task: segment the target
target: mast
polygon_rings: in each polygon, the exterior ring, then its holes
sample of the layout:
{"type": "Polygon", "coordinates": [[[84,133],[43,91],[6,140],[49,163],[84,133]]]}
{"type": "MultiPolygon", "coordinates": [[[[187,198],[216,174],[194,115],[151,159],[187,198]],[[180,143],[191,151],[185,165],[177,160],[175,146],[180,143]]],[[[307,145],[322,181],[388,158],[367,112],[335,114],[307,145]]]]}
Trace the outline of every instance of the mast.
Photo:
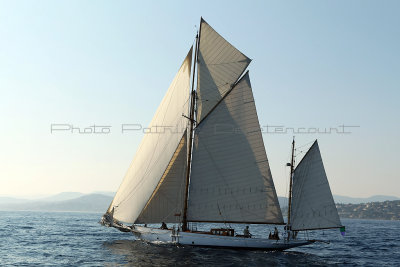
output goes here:
{"type": "MultiPolygon", "coordinates": [[[[291,220],[290,222],[291,216],[292,192],[293,177],[294,167],[294,153],[295,141],[293,136],[292,147],[292,151],[290,167],[290,180],[289,195],[288,212],[288,220],[287,224],[289,228],[290,226],[291,220]]],[[[290,230],[290,229],[291,228],[287,229],[290,230]]]]}
{"type": "Polygon", "coordinates": [[[193,66],[192,80],[191,97],[191,103],[189,121],[190,124],[189,129],[189,135],[188,150],[187,161],[186,182],[185,191],[184,206],[182,222],[182,231],[186,231],[188,229],[187,224],[187,215],[188,201],[189,185],[191,165],[192,152],[193,140],[193,129],[195,120],[194,116],[196,97],[196,92],[194,88],[195,72],[196,71],[197,59],[199,44],[199,34],[196,34],[196,46],[194,59],[193,66]]]}

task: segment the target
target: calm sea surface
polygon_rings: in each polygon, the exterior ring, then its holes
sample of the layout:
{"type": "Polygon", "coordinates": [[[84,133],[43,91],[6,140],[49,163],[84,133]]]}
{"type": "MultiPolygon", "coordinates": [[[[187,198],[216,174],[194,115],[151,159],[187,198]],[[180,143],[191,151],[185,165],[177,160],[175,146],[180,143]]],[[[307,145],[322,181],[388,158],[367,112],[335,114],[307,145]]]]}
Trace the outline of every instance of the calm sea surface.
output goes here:
{"type": "MultiPolygon", "coordinates": [[[[361,266],[400,266],[400,221],[352,220],[341,220],[346,226],[346,236],[342,237],[338,230],[328,230],[309,234],[310,238],[330,240],[330,244],[320,243],[283,252],[242,251],[238,250],[180,247],[164,245],[158,246],[135,240],[132,234],[119,232],[118,230],[104,227],[98,224],[101,214],[38,212],[2,212],[0,219],[0,266],[7,266],[147,266],[271,266],[334,266],[338,265],[361,266]]],[[[249,230],[256,235],[267,235],[274,227],[251,225],[249,230]]],[[[240,230],[245,226],[241,225],[240,230]]]]}

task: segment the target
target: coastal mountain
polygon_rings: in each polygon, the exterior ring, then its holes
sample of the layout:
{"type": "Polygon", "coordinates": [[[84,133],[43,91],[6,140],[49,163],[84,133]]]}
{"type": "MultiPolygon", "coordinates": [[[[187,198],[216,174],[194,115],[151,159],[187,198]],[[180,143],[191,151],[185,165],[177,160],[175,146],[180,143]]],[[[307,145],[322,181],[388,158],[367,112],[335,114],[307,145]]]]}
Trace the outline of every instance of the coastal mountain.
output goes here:
{"type": "Polygon", "coordinates": [[[340,217],[344,218],[361,219],[366,219],[389,220],[400,220],[400,200],[393,200],[395,201],[372,202],[368,203],[356,204],[337,204],[338,214],[339,212],[340,217]]]}
{"type": "Polygon", "coordinates": [[[47,197],[35,200],[38,201],[46,201],[44,202],[53,201],[61,201],[74,199],[82,196],[86,194],[78,192],[77,192],[61,192],[61,193],[47,197]]]}
{"type": "MultiPolygon", "coordinates": [[[[20,203],[33,202],[31,201],[39,202],[60,201],[73,199],[85,195],[84,193],[76,192],[62,192],[57,194],[49,196],[41,197],[33,197],[35,198],[27,197],[22,198],[5,196],[0,196],[0,204],[20,203]]],[[[113,193],[111,192],[104,192],[106,196],[107,194],[105,193],[113,193]]]]}
{"type": "Polygon", "coordinates": [[[400,200],[400,198],[394,196],[376,195],[366,198],[358,198],[343,196],[337,195],[333,195],[334,199],[336,203],[347,204],[357,204],[373,202],[378,202],[389,201],[400,200]]]}
{"type": "MultiPolygon", "coordinates": [[[[357,204],[375,202],[392,201],[396,200],[400,200],[400,198],[394,196],[376,195],[370,197],[364,198],[358,198],[345,196],[337,195],[333,195],[335,203],[340,204],[357,204]]],[[[280,204],[282,208],[284,208],[288,206],[288,198],[279,196],[278,199],[280,204]]]]}
{"type": "Polygon", "coordinates": [[[8,204],[21,203],[29,201],[30,200],[25,199],[10,197],[0,197],[0,205],[3,204],[8,204]]]}
{"type": "MultiPolygon", "coordinates": [[[[91,194],[85,194],[78,192],[64,192],[48,197],[32,200],[20,198],[8,197],[0,197],[0,210],[5,211],[63,211],[86,212],[103,212],[107,209],[109,204],[112,200],[115,192],[103,192],[95,192],[91,194]]],[[[396,220],[400,220],[400,202],[399,198],[390,196],[372,196],[368,198],[356,198],[334,195],[340,217],[345,218],[373,219],[396,220]]],[[[283,214],[287,214],[288,198],[284,197],[278,197],[283,214]]]]}
{"type": "Polygon", "coordinates": [[[65,211],[88,212],[103,212],[107,209],[109,204],[112,200],[112,197],[108,195],[98,194],[89,194],[85,195],[81,193],[75,194],[79,197],[71,198],[67,197],[72,197],[73,194],[59,194],[52,197],[44,198],[39,200],[31,201],[22,200],[17,202],[16,199],[12,199],[12,201],[8,202],[0,202],[0,210],[7,211],[19,211],[23,210],[32,211],[65,211]]]}

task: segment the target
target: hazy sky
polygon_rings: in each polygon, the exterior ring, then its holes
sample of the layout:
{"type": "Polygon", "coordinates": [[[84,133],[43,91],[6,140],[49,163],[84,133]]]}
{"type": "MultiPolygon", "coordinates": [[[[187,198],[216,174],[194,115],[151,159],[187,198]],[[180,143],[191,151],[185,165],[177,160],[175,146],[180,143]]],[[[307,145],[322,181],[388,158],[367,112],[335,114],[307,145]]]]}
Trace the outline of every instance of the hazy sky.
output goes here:
{"type": "Polygon", "coordinates": [[[143,134],[139,131],[121,134],[121,125],[127,122],[147,126],[194,39],[201,16],[224,37],[253,60],[249,67],[260,123],[264,130],[264,141],[278,195],[286,195],[288,170],[284,165],[289,160],[292,129],[285,134],[270,133],[278,126],[314,131],[335,128],[341,131],[340,125],[360,127],[345,127],[346,134],[295,134],[298,145],[304,145],[318,138],[329,181],[334,194],[362,197],[379,194],[400,196],[400,178],[397,170],[400,147],[399,135],[400,65],[400,3],[396,1],[252,1],[212,1],[0,1],[0,195],[28,195],[57,193],[63,191],[116,191],[134,155],[143,134]],[[68,124],[82,129],[94,125],[111,126],[109,134],[50,133],[51,123],[68,124]]]}

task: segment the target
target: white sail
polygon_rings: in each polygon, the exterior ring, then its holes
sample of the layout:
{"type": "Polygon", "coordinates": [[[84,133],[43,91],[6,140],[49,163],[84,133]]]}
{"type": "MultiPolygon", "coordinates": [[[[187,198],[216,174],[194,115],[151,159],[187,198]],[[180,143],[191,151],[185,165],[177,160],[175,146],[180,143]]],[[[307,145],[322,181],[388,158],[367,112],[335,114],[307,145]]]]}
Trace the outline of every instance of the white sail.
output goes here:
{"type": "Polygon", "coordinates": [[[155,114],[141,143],[120,187],[117,192],[109,208],[108,213],[114,207],[114,219],[127,223],[131,223],[135,222],[152,195],[169,164],[181,140],[187,125],[187,120],[182,114],[188,115],[188,106],[192,50],[191,48],[188,54],[170,86],[155,114]]]}
{"type": "Polygon", "coordinates": [[[187,139],[185,133],[159,183],[156,189],[140,215],[136,220],[135,223],[157,223],[161,222],[170,223],[175,223],[180,222],[183,210],[184,199],[186,180],[187,152],[187,139]]]}
{"type": "Polygon", "coordinates": [[[189,194],[188,221],[250,223],[283,223],[283,220],[270,170],[268,161],[264,146],[249,78],[248,72],[238,83],[197,127],[195,133],[189,194]]]}
{"type": "Polygon", "coordinates": [[[202,18],[200,28],[200,35],[197,65],[198,67],[197,93],[198,97],[197,104],[197,121],[200,122],[231,88],[243,73],[249,64],[251,60],[234,47],[221,36],[206,22],[202,18]]]}
{"type": "Polygon", "coordinates": [[[293,175],[292,203],[291,222],[292,230],[308,230],[315,229],[336,228],[342,226],[333,198],[327,178],[323,164],[317,140],[314,143],[296,168],[293,175]]]}

